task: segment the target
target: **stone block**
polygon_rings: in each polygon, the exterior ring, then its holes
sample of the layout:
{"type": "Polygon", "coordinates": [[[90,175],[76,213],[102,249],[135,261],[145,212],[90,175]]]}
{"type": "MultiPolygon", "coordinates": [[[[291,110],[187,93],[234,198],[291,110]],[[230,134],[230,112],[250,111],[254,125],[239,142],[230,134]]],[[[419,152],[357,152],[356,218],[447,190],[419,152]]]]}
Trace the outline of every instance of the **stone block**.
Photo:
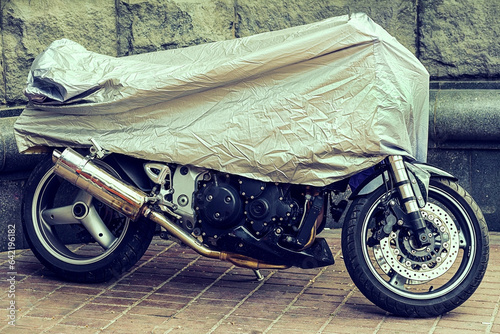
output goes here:
{"type": "MultiPolygon", "coordinates": [[[[3,63],[3,43],[0,43],[0,107],[8,102],[6,100],[5,89],[5,75],[3,63]]],[[[4,27],[0,26],[0,42],[1,40],[1,35],[3,28],[4,27]]],[[[0,6],[0,17],[2,14],[2,10],[0,6]]]]}
{"type": "Polygon", "coordinates": [[[500,45],[497,40],[500,33],[500,2],[488,0],[477,0],[473,1],[467,0],[424,0],[419,3],[421,8],[420,19],[421,24],[420,31],[420,54],[421,60],[428,70],[433,78],[475,77],[484,78],[498,77],[500,73],[500,45]]]}
{"type": "Polygon", "coordinates": [[[498,186],[500,183],[500,174],[498,171],[498,161],[500,161],[500,150],[478,150],[471,153],[471,184],[472,188],[471,193],[474,199],[480,207],[484,215],[490,230],[500,231],[500,212],[499,208],[500,190],[498,186]]]}
{"type": "Polygon", "coordinates": [[[188,46],[234,38],[234,30],[233,25],[235,13],[232,0],[219,0],[215,1],[207,0],[122,0],[117,2],[117,27],[119,35],[119,55],[128,55],[162,50],[188,46]]]}
{"type": "Polygon", "coordinates": [[[28,246],[23,236],[23,232],[21,220],[21,207],[23,186],[25,182],[24,180],[5,180],[3,176],[0,179],[0,225],[2,233],[0,233],[0,251],[6,251],[8,244],[8,230],[13,230],[12,226],[15,227],[15,249],[24,249],[28,246]]]}
{"type": "Polygon", "coordinates": [[[458,183],[468,192],[480,207],[485,217],[488,227],[492,231],[500,231],[500,212],[498,209],[498,203],[500,196],[500,192],[497,185],[500,183],[500,175],[498,171],[497,161],[500,161],[500,150],[476,149],[453,149],[431,148],[428,153],[428,162],[433,165],[441,168],[458,178],[458,183]]]}
{"type": "Polygon", "coordinates": [[[268,31],[272,31],[314,22],[330,17],[359,12],[364,12],[385,29],[407,48],[414,53],[416,52],[416,26],[417,10],[414,2],[402,0],[393,1],[389,0],[373,1],[349,0],[327,1],[328,0],[310,1],[294,0],[290,1],[270,0],[241,0],[237,2],[238,24],[237,35],[242,37],[268,31]]]}
{"type": "Polygon", "coordinates": [[[429,149],[428,154],[428,163],[440,168],[456,177],[460,185],[470,193],[472,189],[472,185],[470,181],[471,170],[470,165],[470,151],[466,150],[443,149],[437,148],[429,149]]]}
{"type": "Polygon", "coordinates": [[[4,65],[5,80],[7,84],[5,95],[8,103],[20,103],[25,101],[23,91],[30,66],[35,57],[49,45],[52,41],[63,38],[71,39],[83,45],[90,50],[109,55],[116,55],[117,36],[116,27],[115,4],[114,0],[67,1],[63,0],[45,1],[16,0],[5,2],[2,13],[2,24],[4,65]]]}
{"type": "Polygon", "coordinates": [[[20,154],[18,151],[14,135],[13,126],[18,117],[0,117],[0,173],[12,173],[30,171],[40,162],[44,155],[40,154],[20,154]]]}

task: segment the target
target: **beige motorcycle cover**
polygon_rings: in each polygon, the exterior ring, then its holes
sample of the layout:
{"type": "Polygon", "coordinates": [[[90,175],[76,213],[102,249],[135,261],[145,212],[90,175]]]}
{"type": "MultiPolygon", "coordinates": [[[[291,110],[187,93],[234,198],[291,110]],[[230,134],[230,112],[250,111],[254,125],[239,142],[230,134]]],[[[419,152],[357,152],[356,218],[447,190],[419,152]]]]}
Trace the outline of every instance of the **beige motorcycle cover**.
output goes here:
{"type": "Polygon", "coordinates": [[[116,58],[95,53],[70,40],[59,40],[52,43],[33,63],[25,92],[30,102],[15,124],[16,141],[21,152],[33,151],[41,146],[58,147],[66,146],[81,147],[90,146],[90,137],[107,150],[145,159],[198,166],[267,181],[323,186],[347,177],[376,164],[388,155],[406,155],[425,162],[427,147],[428,108],[428,73],[421,63],[389,34],[363,13],[326,19],[320,22],[252,36],[177,49],[116,58]]]}

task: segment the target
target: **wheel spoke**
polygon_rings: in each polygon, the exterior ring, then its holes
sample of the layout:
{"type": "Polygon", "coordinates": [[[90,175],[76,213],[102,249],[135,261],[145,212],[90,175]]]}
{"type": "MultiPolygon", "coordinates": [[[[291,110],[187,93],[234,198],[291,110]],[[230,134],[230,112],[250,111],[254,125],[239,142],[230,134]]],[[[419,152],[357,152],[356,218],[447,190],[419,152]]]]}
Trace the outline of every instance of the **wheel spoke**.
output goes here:
{"type": "Polygon", "coordinates": [[[105,249],[108,249],[116,240],[116,238],[111,232],[102,220],[98,213],[93,204],[90,204],[88,214],[80,220],[82,224],[96,241],[105,249]]]}
{"type": "Polygon", "coordinates": [[[80,224],[80,221],[76,219],[73,215],[72,211],[73,205],[68,205],[70,206],[66,206],[48,209],[42,210],[41,214],[45,222],[50,226],[57,225],[80,224]]]}
{"type": "Polygon", "coordinates": [[[90,206],[92,202],[92,196],[86,192],[80,189],[73,203],[69,205],[65,206],[47,209],[42,210],[41,213],[42,217],[47,224],[51,226],[58,225],[81,224],[80,220],[74,217],[73,212],[73,208],[74,204],[78,202],[82,202],[90,206]]]}
{"type": "Polygon", "coordinates": [[[74,203],[78,202],[82,202],[86,204],[87,206],[91,206],[93,197],[88,193],[82,190],[80,190],[77,195],[75,199],[74,203]]]}
{"type": "Polygon", "coordinates": [[[399,274],[395,273],[393,274],[389,282],[392,286],[400,290],[406,290],[405,286],[404,285],[406,281],[406,278],[399,274]]]}
{"type": "Polygon", "coordinates": [[[466,249],[468,246],[465,236],[462,230],[460,230],[459,233],[459,248],[462,249],[466,249]]]}

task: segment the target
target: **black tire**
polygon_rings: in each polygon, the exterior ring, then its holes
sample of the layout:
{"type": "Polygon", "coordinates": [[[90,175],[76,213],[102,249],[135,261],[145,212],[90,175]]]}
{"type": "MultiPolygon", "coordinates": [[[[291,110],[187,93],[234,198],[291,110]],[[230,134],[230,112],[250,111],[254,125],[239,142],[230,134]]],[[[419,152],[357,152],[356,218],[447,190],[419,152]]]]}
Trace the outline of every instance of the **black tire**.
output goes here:
{"type": "MultiPolygon", "coordinates": [[[[447,179],[431,178],[428,205],[421,210],[429,228],[433,231],[436,242],[428,249],[417,249],[408,229],[395,225],[392,233],[377,244],[368,241],[381,217],[376,214],[382,208],[378,205],[386,192],[385,187],[380,188],[371,194],[356,198],[348,211],[342,233],[342,247],[345,264],[352,279],[360,291],[372,302],[388,312],[405,317],[432,317],[451,311],[467,300],[478,287],[486,271],[489,254],[489,240],[486,222],[478,206],[468,193],[456,183],[447,179]]],[[[391,196],[397,201],[394,191],[391,196]]]]}
{"type": "MultiPolygon", "coordinates": [[[[149,221],[142,221],[134,222],[99,202],[87,193],[77,188],[53,173],[53,164],[50,157],[41,162],[32,172],[25,186],[22,207],[22,217],[24,233],[31,249],[40,262],[60,277],[66,280],[77,282],[93,283],[102,282],[118,276],[132,267],[142,256],[149,246],[155,231],[155,224],[149,221]],[[80,223],[74,219],[66,208],[74,207],[77,201],[88,203],[92,213],[92,219],[97,220],[104,225],[105,234],[109,237],[104,246],[96,242],[96,238],[80,223]],[[59,210],[62,214],[51,215],[54,210],[59,210]]],[[[101,163],[102,167],[118,176],[108,165],[101,163]]]]}

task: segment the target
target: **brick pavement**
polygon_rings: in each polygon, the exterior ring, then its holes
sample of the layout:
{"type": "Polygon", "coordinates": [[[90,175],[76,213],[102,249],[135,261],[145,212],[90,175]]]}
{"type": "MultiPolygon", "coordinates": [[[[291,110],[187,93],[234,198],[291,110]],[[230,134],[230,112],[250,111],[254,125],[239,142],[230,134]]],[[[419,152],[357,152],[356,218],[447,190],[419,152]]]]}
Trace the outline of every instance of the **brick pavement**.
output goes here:
{"type": "MultiPolygon", "coordinates": [[[[78,284],[61,281],[39,263],[29,250],[18,251],[16,255],[16,284],[15,288],[16,326],[8,325],[7,314],[1,318],[0,333],[100,333],[104,334],[119,333],[253,333],[357,333],[500,333],[500,233],[492,233],[490,263],[482,284],[470,300],[452,312],[439,317],[426,319],[406,319],[389,315],[366,300],[351,282],[341,258],[339,230],[325,231],[336,260],[335,266],[310,270],[292,268],[284,271],[262,271],[266,278],[257,283],[251,270],[234,267],[230,264],[201,257],[191,250],[155,237],[146,254],[132,270],[118,278],[103,284],[78,284]]],[[[5,313],[10,301],[5,291],[0,300],[5,313]]],[[[0,253],[0,263],[7,273],[7,253],[0,253]]],[[[4,291],[9,289],[7,281],[3,280],[4,291]]]]}

